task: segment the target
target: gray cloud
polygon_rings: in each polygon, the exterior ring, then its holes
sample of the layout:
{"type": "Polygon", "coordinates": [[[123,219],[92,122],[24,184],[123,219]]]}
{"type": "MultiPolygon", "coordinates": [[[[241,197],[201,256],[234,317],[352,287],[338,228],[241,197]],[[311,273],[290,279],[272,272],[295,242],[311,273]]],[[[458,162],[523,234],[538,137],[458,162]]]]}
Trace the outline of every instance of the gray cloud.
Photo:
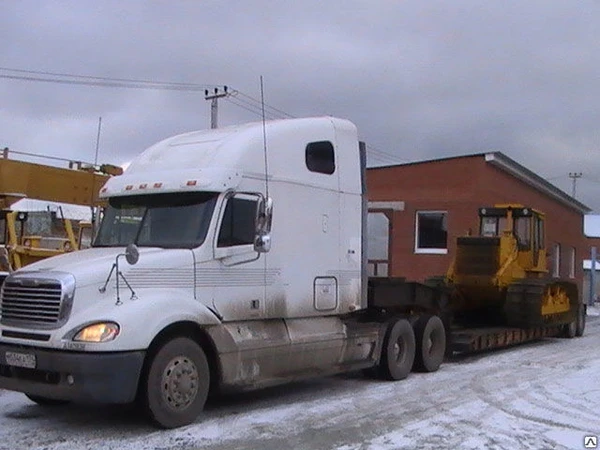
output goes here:
{"type": "MultiPolygon", "coordinates": [[[[397,160],[418,160],[492,150],[502,151],[570,193],[569,170],[585,173],[578,186],[578,198],[600,212],[599,109],[596,105],[600,92],[600,1],[545,0],[488,2],[460,0],[449,2],[440,0],[391,2],[343,1],[205,1],[153,2],[20,1],[0,0],[0,67],[121,78],[143,79],[230,86],[258,99],[260,75],[264,75],[267,103],[296,116],[330,114],[352,119],[372,148],[397,156],[397,160]]],[[[93,159],[98,116],[103,118],[100,160],[119,163],[132,158],[145,147],[166,136],[209,126],[209,105],[200,92],[155,91],[52,84],[0,79],[0,145],[20,150],[89,160],[93,159]]],[[[220,123],[225,125],[260,119],[258,115],[225,100],[220,103],[220,123]]],[[[371,163],[390,163],[389,158],[373,152],[371,163]]]]}

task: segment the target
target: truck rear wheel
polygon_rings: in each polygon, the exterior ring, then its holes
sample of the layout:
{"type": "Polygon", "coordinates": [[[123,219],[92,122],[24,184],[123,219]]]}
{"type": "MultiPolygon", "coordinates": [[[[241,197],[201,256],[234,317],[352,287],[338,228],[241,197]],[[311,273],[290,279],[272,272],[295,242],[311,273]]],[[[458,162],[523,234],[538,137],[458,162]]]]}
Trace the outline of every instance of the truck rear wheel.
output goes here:
{"type": "Polygon", "coordinates": [[[165,343],[156,353],[148,366],[144,394],[145,405],[151,420],[159,426],[165,428],[174,428],[192,423],[201,413],[207,398],[210,380],[210,375],[208,363],[205,353],[199,345],[191,339],[179,337],[165,343]]]}
{"type": "Polygon", "coordinates": [[[438,370],[444,358],[446,350],[446,335],[444,325],[441,319],[435,315],[423,315],[417,321],[414,326],[416,345],[416,354],[414,364],[414,370],[421,372],[433,372],[438,370]]]}
{"type": "Polygon", "coordinates": [[[54,399],[36,395],[25,394],[27,398],[41,406],[56,406],[65,405],[71,402],[67,400],[54,399]]]}
{"type": "Polygon", "coordinates": [[[413,330],[409,322],[405,319],[399,319],[389,323],[382,351],[382,355],[378,369],[381,376],[386,379],[391,380],[400,380],[406,378],[410,372],[412,368],[415,356],[415,338],[413,330]]]}

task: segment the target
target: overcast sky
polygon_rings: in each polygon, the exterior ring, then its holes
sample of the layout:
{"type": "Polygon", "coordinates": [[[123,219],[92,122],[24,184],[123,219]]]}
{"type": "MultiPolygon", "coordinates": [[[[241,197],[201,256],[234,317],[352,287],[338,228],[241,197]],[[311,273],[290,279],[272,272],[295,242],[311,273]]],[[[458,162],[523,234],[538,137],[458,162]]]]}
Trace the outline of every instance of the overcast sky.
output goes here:
{"type": "MultiPolygon", "coordinates": [[[[283,1],[106,1],[24,1],[0,0],[0,76],[48,78],[39,74],[4,70],[9,69],[124,79],[149,80],[215,86],[227,85],[241,93],[219,103],[220,126],[260,119],[256,102],[247,97],[260,98],[260,75],[264,77],[266,104],[294,116],[330,114],[355,121],[361,138],[371,146],[370,165],[410,161],[498,150],[571,193],[570,172],[583,172],[577,184],[577,198],[600,213],[600,0],[511,0],[283,1]]],[[[210,106],[201,91],[150,90],[27,81],[0,77],[0,147],[90,161],[94,160],[98,118],[103,117],[98,162],[124,163],[153,143],[168,136],[210,126],[210,106]]],[[[270,109],[274,118],[283,116],[270,109]]]]}

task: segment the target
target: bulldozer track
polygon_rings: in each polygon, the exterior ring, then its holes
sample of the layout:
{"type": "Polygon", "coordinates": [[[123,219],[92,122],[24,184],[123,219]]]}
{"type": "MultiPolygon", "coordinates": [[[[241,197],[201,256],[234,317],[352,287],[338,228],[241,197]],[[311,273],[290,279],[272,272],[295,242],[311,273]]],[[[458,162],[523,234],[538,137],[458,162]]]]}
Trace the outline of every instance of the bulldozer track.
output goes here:
{"type": "Polygon", "coordinates": [[[565,324],[575,319],[576,305],[577,300],[576,289],[571,282],[558,280],[531,279],[515,282],[508,286],[505,297],[504,312],[508,325],[522,328],[526,328],[550,325],[565,324]],[[570,298],[570,307],[568,311],[551,314],[542,314],[542,306],[545,300],[545,296],[549,295],[552,288],[554,292],[559,291],[570,298]],[[575,293],[569,291],[574,289],[575,293]]]}

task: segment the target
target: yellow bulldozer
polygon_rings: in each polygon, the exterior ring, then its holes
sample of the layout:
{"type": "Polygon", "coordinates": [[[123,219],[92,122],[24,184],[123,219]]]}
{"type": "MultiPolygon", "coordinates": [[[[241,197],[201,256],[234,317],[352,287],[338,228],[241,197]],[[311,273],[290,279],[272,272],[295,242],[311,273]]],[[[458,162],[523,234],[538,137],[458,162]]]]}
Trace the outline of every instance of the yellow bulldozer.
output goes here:
{"type": "MultiPolygon", "coordinates": [[[[79,224],[79,234],[75,234],[73,225],[69,219],[60,218],[64,229],[64,237],[51,237],[27,234],[25,224],[28,218],[27,212],[11,210],[11,206],[21,199],[26,198],[94,207],[102,205],[98,197],[101,186],[112,176],[120,175],[123,171],[121,167],[106,164],[98,166],[70,161],[68,169],[9,158],[9,148],[0,150],[0,245],[4,250],[0,256],[0,273],[18,269],[31,263],[48,257],[79,249],[85,239],[91,240],[91,223],[85,222],[79,224]]],[[[43,157],[43,155],[34,155],[17,152],[10,152],[19,155],[43,157]]]]}
{"type": "Polygon", "coordinates": [[[450,294],[450,308],[458,322],[526,328],[561,325],[564,335],[569,337],[582,336],[585,325],[585,306],[580,298],[577,284],[572,280],[565,280],[550,277],[547,267],[547,254],[545,242],[544,213],[520,204],[499,204],[492,207],[479,208],[480,229],[479,235],[459,237],[457,241],[456,255],[447,273],[445,282],[450,294]]]}

